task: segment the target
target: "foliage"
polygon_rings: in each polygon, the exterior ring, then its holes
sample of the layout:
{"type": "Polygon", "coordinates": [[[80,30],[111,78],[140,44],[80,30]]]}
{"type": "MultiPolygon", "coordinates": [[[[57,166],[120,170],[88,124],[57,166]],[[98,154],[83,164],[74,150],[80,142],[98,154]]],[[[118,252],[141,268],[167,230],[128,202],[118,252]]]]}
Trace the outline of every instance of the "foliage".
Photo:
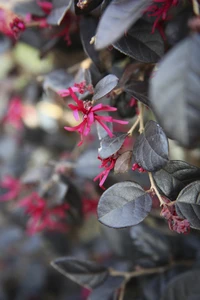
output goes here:
{"type": "Polygon", "coordinates": [[[200,164],[198,160],[191,162],[187,155],[191,148],[199,152],[200,106],[200,21],[198,0],[62,0],[36,1],[0,1],[0,50],[5,64],[8,52],[14,65],[7,65],[2,75],[0,117],[1,127],[0,140],[2,151],[0,149],[1,165],[0,200],[6,215],[15,216],[16,220],[23,220],[22,225],[30,236],[40,232],[63,232],[73,244],[72,234],[76,232],[75,239],[80,245],[80,234],[91,215],[97,215],[101,227],[111,244],[113,261],[107,262],[102,254],[97,262],[82,259],[70,256],[53,259],[52,266],[66,277],[91,291],[88,300],[165,299],[200,299],[200,287],[194,280],[199,274],[199,261],[200,197],[200,164]],[[28,46],[39,56],[39,64],[26,61],[28,46]],[[186,158],[172,157],[178,147],[186,158]],[[126,267],[117,267],[121,262],[120,256],[128,263],[126,267]],[[42,69],[40,62],[46,62],[42,69]]]}

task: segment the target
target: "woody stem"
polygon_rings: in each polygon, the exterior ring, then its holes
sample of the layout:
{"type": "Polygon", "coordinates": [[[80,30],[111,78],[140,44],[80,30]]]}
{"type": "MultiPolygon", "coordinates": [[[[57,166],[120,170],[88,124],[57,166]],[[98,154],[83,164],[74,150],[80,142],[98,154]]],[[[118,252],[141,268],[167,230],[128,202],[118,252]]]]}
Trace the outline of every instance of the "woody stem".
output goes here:
{"type": "Polygon", "coordinates": [[[162,198],[155,184],[152,173],[150,172],[148,172],[148,174],[151,186],[150,189],[152,191],[154,191],[160,202],[160,206],[164,205],[165,203],[162,198]]]}
{"type": "Polygon", "coordinates": [[[140,117],[138,116],[136,120],[130,129],[127,133],[130,137],[131,136],[133,132],[140,122],[140,117]]]}
{"type": "Polygon", "coordinates": [[[139,120],[140,122],[139,125],[140,123],[139,130],[140,135],[144,130],[144,122],[143,118],[144,110],[144,105],[140,102],[138,103],[139,113],[139,120]]]}
{"type": "Polygon", "coordinates": [[[199,5],[198,0],[192,0],[193,6],[193,8],[194,14],[198,16],[200,13],[199,9],[199,5]]]}
{"type": "Polygon", "coordinates": [[[139,133],[141,134],[144,130],[144,122],[143,118],[144,110],[144,106],[143,104],[139,102],[138,105],[139,110],[139,114],[136,120],[128,132],[128,135],[131,136],[133,132],[138,125],[139,123],[139,133]]]}

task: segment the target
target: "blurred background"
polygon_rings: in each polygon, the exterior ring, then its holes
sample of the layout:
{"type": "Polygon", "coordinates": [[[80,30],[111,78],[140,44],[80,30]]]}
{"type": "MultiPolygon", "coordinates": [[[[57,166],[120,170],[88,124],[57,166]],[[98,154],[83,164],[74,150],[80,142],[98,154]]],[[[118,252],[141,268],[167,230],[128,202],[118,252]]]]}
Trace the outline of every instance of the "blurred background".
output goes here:
{"type": "MultiPolygon", "coordinates": [[[[90,292],[69,280],[52,268],[50,262],[58,257],[73,256],[85,260],[90,260],[123,271],[131,270],[138,267],[153,267],[168,263],[176,258],[192,260],[199,264],[199,254],[200,244],[198,232],[194,232],[187,237],[170,232],[164,219],[160,217],[156,198],[153,212],[142,224],[130,229],[116,230],[105,227],[97,221],[96,211],[98,200],[103,191],[92,179],[100,173],[97,151],[99,147],[99,128],[93,130],[81,147],[76,147],[80,137],[75,133],[64,130],[64,126],[75,126],[74,117],[67,105],[71,100],[61,98],[57,92],[86,80],[95,85],[101,78],[110,73],[121,76],[126,65],[135,62],[113,49],[102,50],[96,57],[95,63],[84,53],[90,50],[84,48],[80,39],[89,39],[91,35],[85,36],[83,31],[80,37],[79,17],[75,16],[73,10],[68,12],[71,26],[66,35],[66,23],[50,28],[30,26],[17,41],[1,33],[0,38],[0,197],[0,300],[86,300],[90,292]],[[30,206],[33,194],[38,200],[34,207],[30,206]],[[53,216],[53,223],[49,217],[53,216]],[[64,214],[59,209],[64,209],[64,214]]],[[[138,281],[136,277],[128,284],[124,299],[159,300],[166,284],[173,276],[189,269],[190,265],[176,266],[161,275],[156,274],[138,281]]],[[[43,18],[42,12],[36,1],[8,1],[11,10],[25,17],[29,13],[32,17],[43,18]]],[[[130,171],[123,174],[110,174],[105,184],[106,188],[119,181],[130,179],[139,182],[146,190],[149,186],[147,175],[134,172],[130,171]]],[[[182,159],[199,166],[199,150],[187,151],[170,141],[171,159],[182,159]]],[[[129,120],[136,115],[136,108],[127,107],[131,97],[124,94],[118,98],[118,116],[129,120]]],[[[116,125],[113,130],[126,132],[129,127],[116,125]]],[[[131,150],[135,137],[125,143],[126,150],[131,150]]],[[[112,97],[106,97],[104,103],[116,104],[112,97]]],[[[5,1],[0,1],[0,13],[5,7],[5,1]]],[[[97,12],[91,18],[92,25],[98,16],[97,12]]],[[[116,299],[112,294],[109,299],[116,299]]],[[[82,94],[82,99],[88,96],[82,94]]]]}

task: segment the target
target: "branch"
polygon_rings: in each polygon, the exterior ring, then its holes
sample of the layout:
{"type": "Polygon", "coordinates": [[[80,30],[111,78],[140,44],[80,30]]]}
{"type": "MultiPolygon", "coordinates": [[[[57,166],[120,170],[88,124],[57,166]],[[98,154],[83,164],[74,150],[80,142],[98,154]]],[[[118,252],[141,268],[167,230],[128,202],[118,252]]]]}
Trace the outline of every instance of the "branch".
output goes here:
{"type": "Polygon", "coordinates": [[[164,205],[165,204],[166,204],[164,200],[162,198],[156,186],[151,172],[148,172],[148,174],[151,186],[150,189],[151,191],[155,192],[155,193],[158,198],[160,202],[160,206],[164,205]]]}
{"type": "Polygon", "coordinates": [[[139,123],[139,133],[141,134],[144,130],[144,122],[143,118],[144,110],[144,105],[142,103],[138,102],[139,115],[138,116],[136,120],[130,129],[127,134],[130,136],[131,136],[133,132],[138,125],[139,123]]]}
{"type": "Polygon", "coordinates": [[[162,273],[170,269],[175,266],[179,266],[182,265],[190,267],[194,262],[193,260],[187,260],[189,261],[184,261],[172,262],[169,264],[164,266],[152,268],[145,269],[141,268],[140,270],[130,272],[126,272],[118,271],[114,269],[110,268],[110,270],[109,271],[111,276],[123,276],[125,279],[121,286],[121,287],[118,300],[123,300],[125,292],[125,287],[128,282],[131,278],[148,275],[153,274],[162,273]]]}
{"type": "Polygon", "coordinates": [[[199,9],[199,5],[198,0],[192,0],[194,14],[198,16],[200,13],[199,9]]]}
{"type": "Polygon", "coordinates": [[[130,129],[127,133],[130,137],[131,136],[133,132],[140,122],[140,117],[138,116],[136,120],[130,129]]]}
{"type": "Polygon", "coordinates": [[[140,124],[139,128],[139,132],[140,134],[143,133],[144,129],[144,122],[143,118],[144,112],[144,105],[140,102],[138,102],[139,116],[140,124]]]}

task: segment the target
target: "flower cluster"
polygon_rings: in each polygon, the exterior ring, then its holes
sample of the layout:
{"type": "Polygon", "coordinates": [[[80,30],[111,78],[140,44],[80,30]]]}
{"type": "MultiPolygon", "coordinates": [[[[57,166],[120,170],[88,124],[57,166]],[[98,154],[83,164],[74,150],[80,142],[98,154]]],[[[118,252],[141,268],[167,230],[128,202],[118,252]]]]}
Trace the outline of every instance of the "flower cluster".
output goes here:
{"type": "Polygon", "coordinates": [[[48,24],[46,19],[47,17],[51,12],[53,7],[52,3],[51,3],[47,1],[37,1],[38,6],[39,6],[46,15],[44,17],[40,17],[32,15],[33,14],[28,13],[25,18],[26,23],[31,24],[29,23],[36,22],[40,28],[44,28],[49,27],[51,26],[48,24]]]}
{"type": "Polygon", "coordinates": [[[138,163],[134,163],[132,167],[132,169],[133,171],[138,170],[138,172],[143,173],[147,171],[141,167],[138,163]]]}
{"type": "Polygon", "coordinates": [[[166,204],[167,205],[163,205],[163,207],[161,211],[161,216],[163,216],[167,221],[168,219],[168,223],[170,230],[175,231],[178,233],[189,233],[190,229],[190,224],[187,219],[183,219],[178,216],[176,212],[175,207],[174,205],[170,205],[166,204]]]}
{"type": "Polygon", "coordinates": [[[129,102],[129,106],[132,107],[137,106],[137,100],[133,97],[132,97],[129,102]]]}
{"type": "Polygon", "coordinates": [[[83,210],[83,214],[85,218],[89,217],[91,214],[95,214],[96,216],[98,201],[97,199],[91,199],[83,198],[82,200],[83,210]]]}
{"type": "Polygon", "coordinates": [[[168,12],[173,6],[177,6],[179,1],[180,0],[154,0],[152,5],[148,7],[149,8],[145,11],[149,13],[147,14],[150,16],[156,17],[152,30],[152,32],[154,32],[156,28],[160,28],[159,24],[161,20],[162,21],[168,20],[169,16],[168,17],[168,12]]]}
{"type": "Polygon", "coordinates": [[[21,98],[17,97],[13,97],[10,101],[8,106],[6,114],[4,116],[3,121],[2,119],[3,124],[9,124],[16,128],[17,129],[21,129],[23,125],[22,121],[22,117],[24,116],[25,111],[22,102],[21,98]]]}
{"type": "Polygon", "coordinates": [[[33,234],[42,231],[46,229],[51,230],[55,230],[64,231],[67,229],[67,225],[63,222],[60,220],[63,220],[66,216],[66,212],[69,208],[69,204],[64,204],[50,208],[48,206],[46,200],[42,198],[35,192],[33,192],[33,193],[23,199],[19,201],[18,206],[24,208],[29,217],[29,220],[27,226],[27,230],[28,234],[33,234]]]}
{"type": "Polygon", "coordinates": [[[21,19],[17,17],[10,23],[10,25],[11,29],[15,38],[17,39],[22,32],[25,31],[26,27],[24,21],[21,19]]]}
{"type": "Polygon", "coordinates": [[[79,100],[73,90],[79,89],[77,88],[79,87],[75,87],[73,88],[69,88],[66,92],[62,91],[58,93],[61,95],[67,95],[69,91],[69,93],[72,98],[76,104],[77,105],[71,104],[68,105],[69,107],[73,112],[74,118],[78,121],[80,120],[79,113],[83,114],[82,115],[82,122],[78,125],[74,127],[65,127],[64,126],[65,130],[72,131],[76,131],[80,134],[81,138],[81,140],[78,145],[78,146],[82,145],[84,136],[86,136],[90,133],[91,127],[91,126],[94,122],[98,122],[107,132],[110,137],[113,137],[113,134],[105,122],[115,122],[121,124],[126,124],[129,122],[125,121],[117,120],[110,116],[105,116],[99,115],[96,113],[101,112],[108,112],[115,111],[118,109],[117,108],[109,106],[110,105],[105,105],[101,103],[94,106],[93,105],[92,101],[85,101],[79,100]]]}
{"type": "Polygon", "coordinates": [[[70,89],[74,92],[81,94],[83,94],[88,91],[89,93],[93,94],[94,90],[93,92],[93,86],[91,84],[89,85],[86,84],[86,81],[83,81],[79,83],[75,83],[74,86],[67,89],[60,90],[58,93],[61,97],[66,97],[71,95],[70,93],[70,89]]]}
{"type": "Polygon", "coordinates": [[[100,180],[99,186],[104,189],[103,185],[108,176],[110,172],[114,167],[117,159],[118,158],[118,154],[117,153],[105,159],[102,159],[102,158],[98,156],[98,159],[101,160],[101,166],[100,164],[99,168],[104,168],[104,170],[93,179],[95,181],[100,180]]]}
{"type": "Polygon", "coordinates": [[[6,192],[1,195],[0,196],[0,201],[5,201],[14,200],[18,197],[20,193],[22,188],[22,184],[21,184],[20,180],[14,178],[14,177],[8,175],[4,177],[0,184],[0,186],[1,188],[6,190],[6,192]]]}
{"type": "Polygon", "coordinates": [[[0,7],[0,32],[1,32],[7,36],[11,37],[9,38],[17,39],[19,36],[26,28],[24,21],[20,18],[14,13],[7,9],[3,8],[0,7]]]}

